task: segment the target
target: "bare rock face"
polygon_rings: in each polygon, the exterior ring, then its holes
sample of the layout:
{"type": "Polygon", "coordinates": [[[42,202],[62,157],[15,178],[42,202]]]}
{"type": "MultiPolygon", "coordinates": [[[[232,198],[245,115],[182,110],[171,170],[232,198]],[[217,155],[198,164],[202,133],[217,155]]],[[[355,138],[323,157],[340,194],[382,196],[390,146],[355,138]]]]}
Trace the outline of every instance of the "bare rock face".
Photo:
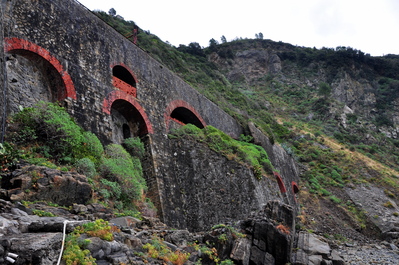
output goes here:
{"type": "Polygon", "coordinates": [[[210,56],[210,60],[228,69],[227,77],[231,82],[242,80],[246,80],[248,81],[262,77],[268,74],[275,74],[281,72],[281,61],[277,54],[266,49],[248,49],[250,50],[241,51],[236,53],[232,62],[227,64],[227,59],[221,58],[215,53],[210,56]]]}
{"type": "Polygon", "coordinates": [[[55,169],[51,169],[46,167],[31,165],[26,165],[6,175],[1,177],[1,187],[7,191],[3,192],[2,196],[13,201],[19,201],[23,200],[32,201],[38,200],[51,201],[63,206],[70,206],[74,204],[85,204],[91,199],[92,193],[91,187],[87,181],[86,177],[75,172],[65,172],[55,169]]]}

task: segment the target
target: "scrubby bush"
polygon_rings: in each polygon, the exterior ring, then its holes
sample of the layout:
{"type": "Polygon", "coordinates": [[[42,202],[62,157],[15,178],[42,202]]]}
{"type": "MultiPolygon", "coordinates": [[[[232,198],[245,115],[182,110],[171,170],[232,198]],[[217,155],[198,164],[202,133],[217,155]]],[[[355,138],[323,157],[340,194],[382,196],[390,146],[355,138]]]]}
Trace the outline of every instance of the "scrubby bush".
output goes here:
{"type": "Polygon", "coordinates": [[[138,137],[133,137],[135,138],[128,138],[124,140],[123,145],[123,146],[132,157],[137,157],[141,159],[144,157],[145,151],[144,145],[138,137]]]}
{"type": "Polygon", "coordinates": [[[257,177],[261,177],[262,173],[261,171],[269,173],[273,173],[273,167],[265,150],[260,146],[244,141],[239,141],[235,140],[225,133],[212,126],[208,126],[203,129],[200,129],[192,124],[188,124],[176,130],[172,131],[170,138],[187,136],[199,141],[206,143],[210,149],[222,154],[230,159],[234,159],[239,162],[243,162],[252,166],[257,177]]]}
{"type": "Polygon", "coordinates": [[[65,109],[53,103],[43,102],[39,102],[33,107],[25,108],[20,112],[14,115],[11,122],[9,138],[18,145],[31,146],[37,146],[35,151],[46,157],[53,159],[62,163],[70,164],[79,159],[85,157],[89,157],[97,161],[103,152],[101,143],[93,133],[83,131],[71,118],[65,109]]]}
{"type": "Polygon", "coordinates": [[[86,158],[79,159],[75,164],[76,171],[80,173],[87,176],[88,178],[92,178],[97,174],[96,167],[93,161],[90,159],[86,157],[86,158]]]}
{"type": "Polygon", "coordinates": [[[145,181],[142,174],[142,170],[140,160],[136,157],[132,157],[121,145],[111,144],[105,148],[105,154],[101,161],[101,164],[99,168],[99,172],[102,177],[109,181],[106,186],[110,187],[110,181],[119,184],[121,188],[121,193],[117,195],[113,189],[113,197],[127,204],[132,202],[132,200],[139,200],[142,196],[145,190],[147,189],[145,181]]]}

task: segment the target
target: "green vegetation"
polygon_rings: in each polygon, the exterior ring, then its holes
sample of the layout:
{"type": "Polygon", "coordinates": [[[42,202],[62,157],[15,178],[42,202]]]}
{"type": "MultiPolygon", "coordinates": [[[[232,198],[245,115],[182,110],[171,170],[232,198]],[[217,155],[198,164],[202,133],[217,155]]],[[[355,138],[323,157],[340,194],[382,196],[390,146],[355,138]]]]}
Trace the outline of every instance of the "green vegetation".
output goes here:
{"type": "Polygon", "coordinates": [[[251,143],[235,140],[223,132],[211,126],[208,126],[203,129],[200,129],[194,125],[188,124],[178,129],[171,132],[169,136],[171,138],[188,136],[200,142],[206,143],[210,149],[222,154],[229,159],[248,164],[253,168],[255,175],[258,179],[261,179],[263,174],[272,173],[273,167],[265,150],[259,146],[251,143]]]}
{"type": "Polygon", "coordinates": [[[87,245],[91,243],[89,239],[82,239],[81,236],[82,234],[86,234],[91,237],[98,237],[104,240],[111,241],[113,240],[112,227],[108,223],[108,222],[98,218],[95,222],[86,223],[81,226],[76,227],[73,232],[68,235],[66,240],[65,247],[62,258],[66,263],[68,265],[79,264],[92,265],[96,264],[94,259],[91,255],[89,250],[85,249],[87,245]]]}
{"type": "Polygon", "coordinates": [[[160,259],[167,263],[171,263],[177,265],[181,265],[185,263],[189,258],[190,257],[190,253],[186,253],[179,250],[173,251],[159,238],[155,236],[154,236],[151,241],[151,242],[144,245],[143,248],[147,250],[147,258],[160,259]]]}
{"type": "MultiPolygon", "coordinates": [[[[140,160],[144,155],[144,146],[139,138],[127,138],[122,146],[114,144],[109,145],[104,148],[98,138],[93,133],[84,131],[76,124],[62,107],[52,103],[40,102],[33,107],[23,109],[12,117],[9,131],[6,142],[0,146],[0,165],[4,171],[21,158],[31,163],[61,170],[76,169],[76,171],[87,176],[97,194],[96,198],[123,213],[122,211],[137,212],[136,204],[141,204],[146,201],[145,194],[147,189],[143,174],[140,160]]],[[[35,185],[39,172],[32,172],[32,183],[35,185]]]]}

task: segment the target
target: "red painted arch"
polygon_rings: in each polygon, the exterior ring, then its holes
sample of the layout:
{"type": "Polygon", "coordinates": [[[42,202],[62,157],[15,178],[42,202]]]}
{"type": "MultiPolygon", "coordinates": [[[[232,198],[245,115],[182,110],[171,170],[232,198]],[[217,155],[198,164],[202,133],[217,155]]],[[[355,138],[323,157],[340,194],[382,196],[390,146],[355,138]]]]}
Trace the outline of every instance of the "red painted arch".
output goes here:
{"type": "Polygon", "coordinates": [[[139,112],[143,119],[146,126],[146,130],[148,130],[144,133],[148,133],[152,134],[154,133],[153,128],[150,121],[143,108],[132,95],[130,95],[123,91],[117,90],[115,90],[108,94],[108,96],[104,99],[103,104],[103,112],[110,115],[111,113],[112,104],[117,100],[123,100],[128,102],[139,112]]]}
{"type": "Polygon", "coordinates": [[[138,79],[134,72],[125,64],[120,62],[118,63],[114,63],[110,65],[111,69],[111,70],[116,66],[121,66],[125,68],[132,76],[134,79],[137,85],[138,83],[138,79]]]}
{"type": "Polygon", "coordinates": [[[274,176],[275,176],[279,186],[281,193],[286,193],[286,188],[282,179],[282,178],[278,172],[273,172],[274,176]]]}
{"type": "Polygon", "coordinates": [[[63,81],[65,88],[65,93],[60,94],[62,95],[58,99],[59,101],[63,100],[68,97],[77,100],[76,91],[73,82],[70,76],[63,68],[59,60],[54,57],[50,52],[40,46],[26,40],[17,38],[5,38],[4,52],[9,53],[15,51],[29,51],[34,53],[38,55],[48,62],[57,70],[61,77],[63,81]]]}
{"type": "MultiPolygon", "coordinates": [[[[170,120],[174,120],[171,116],[172,112],[177,108],[182,107],[187,109],[193,113],[200,122],[204,128],[205,126],[206,128],[206,124],[201,115],[195,110],[196,109],[186,102],[182,100],[175,100],[171,102],[170,102],[164,113],[164,117],[166,129],[166,131],[169,131],[169,124],[170,120]]],[[[180,123],[182,122],[177,121],[180,123]]]]}
{"type": "Polygon", "coordinates": [[[299,192],[299,188],[296,182],[294,181],[293,180],[291,184],[292,186],[292,190],[294,194],[295,194],[299,192]]]}

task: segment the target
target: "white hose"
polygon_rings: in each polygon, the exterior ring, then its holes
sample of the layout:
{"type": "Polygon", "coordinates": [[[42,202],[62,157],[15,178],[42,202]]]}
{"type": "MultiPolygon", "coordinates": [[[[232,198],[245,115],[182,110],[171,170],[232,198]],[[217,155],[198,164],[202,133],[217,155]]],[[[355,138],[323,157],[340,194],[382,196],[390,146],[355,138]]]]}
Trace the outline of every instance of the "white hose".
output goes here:
{"type": "Polygon", "coordinates": [[[64,248],[66,233],[66,227],[67,223],[73,223],[86,222],[89,220],[77,221],[71,221],[65,220],[64,222],[63,231],[63,235],[61,249],[57,264],[57,265],[61,265],[60,264],[61,261],[64,248]]]}
{"type": "Polygon", "coordinates": [[[69,221],[67,220],[64,221],[63,230],[63,235],[61,249],[57,264],[58,265],[60,264],[64,248],[65,239],[66,233],[66,226],[69,221]]]}

